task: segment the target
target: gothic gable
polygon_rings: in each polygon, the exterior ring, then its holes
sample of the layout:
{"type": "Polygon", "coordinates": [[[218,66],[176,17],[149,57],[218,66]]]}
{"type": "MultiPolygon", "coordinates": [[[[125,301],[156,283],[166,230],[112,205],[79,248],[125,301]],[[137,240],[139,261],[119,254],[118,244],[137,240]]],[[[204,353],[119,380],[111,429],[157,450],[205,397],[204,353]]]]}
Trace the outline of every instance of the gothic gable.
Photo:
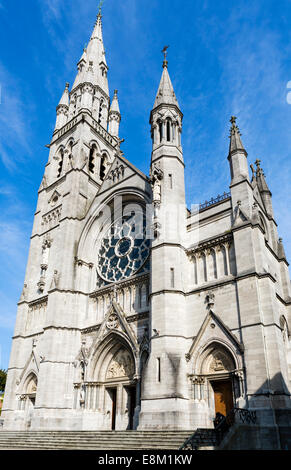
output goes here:
{"type": "MultiPolygon", "coordinates": [[[[193,340],[192,344],[186,356],[187,361],[191,360],[194,364],[198,364],[198,359],[211,343],[216,343],[222,347],[225,347],[232,352],[235,357],[241,356],[243,352],[243,346],[236,337],[230,330],[214,312],[210,310],[205,319],[197,335],[193,340]]],[[[225,362],[222,357],[217,357],[217,361],[221,363],[225,362]]],[[[216,364],[212,364],[213,368],[216,364]]]]}
{"type": "Polygon", "coordinates": [[[144,188],[145,183],[148,180],[146,176],[132,164],[126,159],[122,156],[116,156],[99,190],[98,194],[102,193],[118,186],[130,185],[131,186],[144,188]]]}
{"type": "Polygon", "coordinates": [[[39,370],[39,366],[40,360],[35,350],[35,343],[33,343],[33,345],[31,353],[28,358],[24,367],[17,381],[17,385],[21,387],[23,386],[25,381],[27,377],[30,373],[34,373],[37,377],[39,370]]]}
{"type": "Polygon", "coordinates": [[[125,314],[120,306],[117,302],[113,300],[105,317],[93,341],[89,351],[88,356],[92,357],[95,353],[99,346],[110,334],[115,333],[119,335],[125,339],[127,343],[129,343],[134,353],[136,354],[138,350],[138,343],[135,334],[126,320],[125,314]]]}

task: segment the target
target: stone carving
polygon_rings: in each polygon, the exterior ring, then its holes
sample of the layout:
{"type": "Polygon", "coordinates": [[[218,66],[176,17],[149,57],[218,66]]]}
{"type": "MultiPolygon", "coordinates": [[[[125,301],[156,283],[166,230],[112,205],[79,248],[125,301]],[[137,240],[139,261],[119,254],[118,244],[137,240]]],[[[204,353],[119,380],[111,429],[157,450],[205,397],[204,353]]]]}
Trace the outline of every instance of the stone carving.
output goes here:
{"type": "Polygon", "coordinates": [[[120,181],[124,176],[125,169],[124,165],[120,164],[118,165],[117,163],[117,166],[112,170],[111,171],[109,177],[108,175],[108,179],[112,181],[113,183],[116,181],[120,181]]]}
{"type": "Polygon", "coordinates": [[[49,228],[55,225],[59,222],[62,207],[60,206],[55,209],[49,212],[42,217],[42,220],[41,225],[44,226],[48,226],[49,228]]]}
{"type": "Polygon", "coordinates": [[[119,326],[119,322],[118,317],[117,315],[113,313],[114,314],[110,314],[106,323],[106,327],[109,329],[115,329],[119,326]]]}
{"type": "Polygon", "coordinates": [[[153,194],[153,204],[158,206],[161,202],[161,181],[163,178],[163,173],[161,169],[156,166],[153,166],[151,170],[151,176],[150,181],[152,186],[153,194]]]}
{"type": "Polygon", "coordinates": [[[211,360],[209,364],[209,372],[212,373],[220,372],[225,371],[232,371],[234,368],[233,362],[230,357],[229,357],[222,351],[218,351],[213,353],[211,360]]]}
{"type": "Polygon", "coordinates": [[[215,295],[212,291],[208,292],[206,296],[206,300],[208,308],[213,308],[214,306],[215,299],[215,295]]]}
{"type": "Polygon", "coordinates": [[[45,277],[43,276],[41,276],[37,284],[38,289],[40,293],[43,293],[44,292],[45,284],[45,277]]]}
{"type": "Polygon", "coordinates": [[[26,300],[27,298],[27,285],[28,284],[24,283],[23,289],[21,294],[20,301],[26,300]]]}
{"type": "Polygon", "coordinates": [[[134,372],[134,365],[132,357],[129,351],[125,349],[121,349],[117,354],[112,360],[108,368],[106,378],[108,379],[120,377],[130,377],[134,372]]]}
{"type": "Polygon", "coordinates": [[[59,275],[57,270],[54,270],[54,272],[50,287],[51,289],[56,288],[58,287],[59,283],[59,275]]]}

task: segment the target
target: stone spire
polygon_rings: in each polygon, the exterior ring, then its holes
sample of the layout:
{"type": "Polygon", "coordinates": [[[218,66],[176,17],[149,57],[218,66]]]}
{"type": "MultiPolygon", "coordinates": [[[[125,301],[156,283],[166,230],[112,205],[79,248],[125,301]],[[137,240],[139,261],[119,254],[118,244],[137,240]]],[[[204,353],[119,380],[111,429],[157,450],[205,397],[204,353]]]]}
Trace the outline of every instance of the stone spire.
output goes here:
{"type": "Polygon", "coordinates": [[[115,112],[120,114],[119,104],[118,102],[118,98],[117,96],[118,90],[114,90],[114,98],[113,96],[112,102],[110,108],[110,113],[115,112]]]}
{"type": "Polygon", "coordinates": [[[167,55],[167,48],[170,46],[165,46],[162,52],[164,53],[163,70],[162,75],[155,101],[153,108],[154,109],[160,105],[164,104],[169,105],[175,105],[179,109],[179,105],[174,91],[168,71],[168,62],[166,57],[167,55]]]}
{"type": "Polygon", "coordinates": [[[257,186],[261,195],[265,208],[267,212],[270,217],[273,217],[272,198],[272,194],[267,184],[263,170],[260,165],[261,162],[258,158],[255,162],[256,168],[256,175],[255,179],[257,183],[257,186]]]}
{"type": "Polygon", "coordinates": [[[60,129],[66,123],[68,118],[69,102],[69,83],[66,83],[66,86],[59,103],[56,109],[57,115],[56,121],[55,130],[60,129]]]}
{"type": "Polygon", "coordinates": [[[87,47],[84,49],[83,54],[78,64],[78,72],[72,89],[72,93],[78,85],[85,83],[90,83],[95,86],[99,86],[108,97],[109,95],[107,76],[108,67],[106,62],[102,31],[102,19],[101,12],[99,11],[91,37],[87,47]]]}
{"type": "Polygon", "coordinates": [[[257,168],[256,169],[256,179],[258,186],[259,189],[261,193],[264,192],[269,193],[271,196],[271,192],[267,184],[263,170],[260,165],[261,161],[262,160],[257,159],[255,162],[257,168]]]}
{"type": "Polygon", "coordinates": [[[238,119],[234,116],[232,116],[230,120],[230,121],[232,125],[230,131],[230,138],[229,155],[233,153],[234,152],[239,151],[245,153],[246,156],[247,154],[246,150],[245,150],[240,137],[241,135],[240,131],[237,125],[236,124],[236,119],[238,119]]]}
{"type": "Polygon", "coordinates": [[[114,90],[114,96],[110,107],[109,116],[108,121],[109,119],[109,125],[108,132],[112,135],[118,137],[119,131],[119,125],[121,120],[121,116],[119,106],[117,94],[117,90],[114,90]]]}

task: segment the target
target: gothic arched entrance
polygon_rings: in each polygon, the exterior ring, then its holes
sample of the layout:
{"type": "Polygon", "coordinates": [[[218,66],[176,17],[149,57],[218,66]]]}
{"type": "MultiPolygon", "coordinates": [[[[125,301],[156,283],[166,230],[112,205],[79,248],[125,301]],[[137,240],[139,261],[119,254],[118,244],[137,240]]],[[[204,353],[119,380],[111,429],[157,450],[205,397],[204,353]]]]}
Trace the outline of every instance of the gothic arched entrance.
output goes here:
{"type": "MultiPolygon", "coordinates": [[[[109,430],[123,430],[135,428],[135,422],[134,418],[137,402],[136,383],[137,385],[136,363],[134,355],[128,343],[119,334],[113,334],[108,336],[104,343],[98,347],[94,355],[95,359],[90,375],[93,379],[87,382],[88,386],[96,389],[94,394],[97,411],[101,414],[97,418],[102,428],[109,430]]],[[[84,409],[92,409],[89,398],[85,398],[84,409]]]]}
{"type": "Polygon", "coordinates": [[[235,371],[236,367],[234,360],[230,352],[223,346],[216,343],[209,347],[204,356],[202,366],[202,373],[207,376],[210,387],[209,394],[214,406],[215,415],[218,413],[225,416],[233,409],[234,403],[234,392],[233,371],[235,371]]]}
{"type": "Polygon", "coordinates": [[[112,358],[107,369],[104,386],[107,394],[105,400],[110,408],[106,410],[111,412],[111,429],[115,431],[118,410],[122,416],[122,414],[127,415],[127,418],[121,417],[127,429],[133,429],[133,421],[136,402],[136,387],[132,380],[135,370],[134,362],[130,351],[122,346],[112,358]]]}

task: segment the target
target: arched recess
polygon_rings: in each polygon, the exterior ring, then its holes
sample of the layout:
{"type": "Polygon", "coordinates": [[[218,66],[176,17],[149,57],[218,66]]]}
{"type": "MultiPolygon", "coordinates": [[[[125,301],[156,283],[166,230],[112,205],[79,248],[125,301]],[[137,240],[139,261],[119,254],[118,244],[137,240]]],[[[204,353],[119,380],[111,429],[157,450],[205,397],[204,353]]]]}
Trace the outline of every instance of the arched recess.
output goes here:
{"type": "Polygon", "coordinates": [[[110,158],[107,152],[102,150],[100,160],[99,175],[98,175],[101,181],[103,181],[104,180],[108,169],[110,165],[110,158]]]}
{"type": "Polygon", "coordinates": [[[56,173],[57,173],[57,177],[58,179],[61,175],[62,176],[64,161],[65,149],[63,145],[58,148],[56,155],[57,164],[57,168],[56,173]]]}
{"type": "Polygon", "coordinates": [[[290,350],[290,332],[287,321],[284,315],[281,315],[280,318],[279,322],[282,334],[282,338],[284,351],[283,367],[282,368],[285,372],[285,380],[287,384],[288,382],[290,374],[290,372],[288,366],[288,357],[290,350]]]}
{"type": "Polygon", "coordinates": [[[36,373],[33,371],[29,371],[26,376],[26,377],[23,381],[22,387],[22,392],[19,398],[20,398],[19,403],[19,409],[21,410],[30,409],[34,408],[35,404],[37,390],[38,380],[36,373]]]}
{"type": "Polygon", "coordinates": [[[194,399],[203,400],[208,403],[211,419],[215,417],[217,413],[224,415],[230,412],[232,408],[236,406],[238,399],[244,394],[244,388],[242,368],[242,359],[231,345],[219,338],[213,338],[201,347],[193,357],[193,391],[194,399]]]}
{"type": "Polygon", "coordinates": [[[89,358],[88,377],[91,380],[101,382],[106,382],[116,378],[118,373],[121,373],[124,368],[124,375],[120,375],[120,377],[128,377],[130,381],[138,370],[137,355],[125,334],[115,331],[107,334],[103,340],[93,352],[91,358],[89,358]],[[120,369],[117,368],[115,373],[110,374],[109,367],[112,362],[116,358],[116,364],[120,363],[120,369]],[[128,365],[126,367],[126,357],[128,365]]]}
{"type": "Polygon", "coordinates": [[[259,218],[260,222],[264,235],[265,239],[268,241],[269,239],[268,226],[264,216],[263,216],[262,212],[259,212],[259,218]]]}
{"type": "Polygon", "coordinates": [[[117,429],[133,429],[135,413],[139,398],[137,393],[136,384],[138,376],[139,362],[137,350],[133,348],[128,338],[121,332],[115,331],[107,334],[88,359],[88,367],[85,375],[85,379],[75,390],[76,397],[75,398],[76,408],[82,408],[86,410],[98,411],[101,416],[100,418],[103,423],[104,429],[112,430],[117,429]]]}

